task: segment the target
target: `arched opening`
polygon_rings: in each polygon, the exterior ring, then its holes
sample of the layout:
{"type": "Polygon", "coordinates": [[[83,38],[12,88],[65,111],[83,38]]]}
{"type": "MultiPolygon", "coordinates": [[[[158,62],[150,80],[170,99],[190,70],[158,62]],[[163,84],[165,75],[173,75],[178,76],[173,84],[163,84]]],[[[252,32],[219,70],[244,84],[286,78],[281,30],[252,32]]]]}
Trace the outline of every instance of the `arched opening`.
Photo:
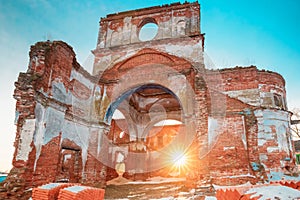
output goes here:
{"type": "Polygon", "coordinates": [[[125,172],[123,176],[132,180],[145,180],[152,176],[163,176],[167,177],[174,176],[185,176],[187,171],[184,171],[187,159],[186,154],[190,145],[185,143],[186,132],[184,115],[181,103],[177,96],[170,90],[163,86],[156,84],[147,84],[132,88],[120,95],[115,102],[111,104],[106,115],[106,119],[110,122],[111,126],[108,137],[112,144],[110,148],[110,152],[112,159],[112,168],[116,169],[121,166],[125,172]]]}
{"type": "Polygon", "coordinates": [[[158,32],[158,26],[156,22],[153,18],[145,18],[141,23],[139,26],[138,35],[140,41],[149,41],[155,38],[158,32]]]}

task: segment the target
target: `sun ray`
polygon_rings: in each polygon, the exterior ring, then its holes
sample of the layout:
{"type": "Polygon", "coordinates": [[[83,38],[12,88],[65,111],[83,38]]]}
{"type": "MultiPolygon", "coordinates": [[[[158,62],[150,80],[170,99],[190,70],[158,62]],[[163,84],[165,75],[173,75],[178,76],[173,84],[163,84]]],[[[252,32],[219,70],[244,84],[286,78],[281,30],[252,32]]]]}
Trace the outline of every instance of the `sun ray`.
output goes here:
{"type": "Polygon", "coordinates": [[[192,165],[194,162],[191,150],[191,148],[177,144],[170,147],[166,150],[164,152],[164,158],[165,166],[168,167],[169,174],[171,174],[175,176],[184,176],[192,169],[192,165]]]}

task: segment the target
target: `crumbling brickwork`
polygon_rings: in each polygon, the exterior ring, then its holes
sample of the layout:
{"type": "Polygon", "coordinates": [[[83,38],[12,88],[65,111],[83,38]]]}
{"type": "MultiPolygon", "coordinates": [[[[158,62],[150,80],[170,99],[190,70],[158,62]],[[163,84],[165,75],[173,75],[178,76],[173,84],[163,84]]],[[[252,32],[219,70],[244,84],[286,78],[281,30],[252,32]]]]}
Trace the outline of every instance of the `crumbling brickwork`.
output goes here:
{"type": "Polygon", "coordinates": [[[200,5],[196,2],[160,6],[113,14],[101,19],[97,47],[93,52],[95,56],[93,74],[89,74],[77,63],[74,51],[69,45],[60,41],[39,42],[31,47],[28,71],[19,75],[14,95],[16,101],[16,123],[17,127],[13,167],[4,185],[5,195],[22,195],[27,189],[51,182],[61,182],[82,183],[104,188],[107,181],[118,176],[117,171],[124,170],[124,176],[131,179],[146,179],[152,175],[172,176],[174,169],[166,156],[177,150],[183,150],[189,159],[186,172],[182,170],[175,176],[185,176],[190,181],[199,181],[208,179],[214,183],[227,185],[266,180],[270,171],[281,171],[286,163],[294,165],[290,131],[290,114],[287,110],[286,99],[285,82],[281,75],[274,72],[259,70],[254,66],[212,70],[206,69],[204,65],[204,37],[200,29],[200,5]],[[139,37],[140,30],[146,23],[155,23],[158,27],[156,36],[151,41],[141,41],[139,37]],[[167,120],[176,120],[177,124],[163,124],[167,120]],[[122,113],[120,118],[116,117],[117,112],[122,113]],[[116,167],[123,166],[122,170],[116,167]]]}

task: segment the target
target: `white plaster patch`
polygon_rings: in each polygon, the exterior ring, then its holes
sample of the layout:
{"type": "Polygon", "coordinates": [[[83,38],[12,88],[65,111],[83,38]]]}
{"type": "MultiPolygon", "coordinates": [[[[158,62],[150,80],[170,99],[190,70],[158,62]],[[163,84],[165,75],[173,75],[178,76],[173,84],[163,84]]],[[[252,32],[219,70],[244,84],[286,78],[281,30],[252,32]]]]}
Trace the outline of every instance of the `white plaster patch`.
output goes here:
{"type": "Polygon", "coordinates": [[[278,126],[276,133],[277,131],[277,140],[279,149],[284,151],[288,154],[290,153],[289,149],[288,138],[287,129],[285,125],[282,125],[278,126]]]}
{"type": "Polygon", "coordinates": [[[272,133],[272,131],[271,127],[267,126],[265,128],[265,132],[268,133],[272,133]]]}
{"type": "Polygon", "coordinates": [[[36,106],[35,110],[36,118],[37,122],[36,122],[34,139],[34,143],[36,150],[36,156],[34,166],[34,170],[35,172],[37,162],[39,158],[41,151],[44,139],[45,129],[45,116],[46,110],[41,104],[37,103],[36,106]]]}
{"type": "Polygon", "coordinates": [[[254,112],[256,117],[259,118],[263,117],[263,111],[261,110],[255,110],[254,112]]]}
{"type": "Polygon", "coordinates": [[[56,80],[52,82],[52,94],[53,98],[63,103],[68,103],[72,102],[70,100],[70,93],[69,95],[66,91],[66,89],[63,83],[57,80],[56,80]]]}
{"type": "Polygon", "coordinates": [[[212,117],[208,117],[208,145],[211,146],[216,143],[218,135],[218,131],[220,128],[220,124],[219,126],[218,120],[212,117]]]}
{"type": "Polygon", "coordinates": [[[274,140],[275,138],[273,134],[272,133],[258,132],[258,139],[270,140],[274,140]]]}
{"type": "Polygon", "coordinates": [[[236,98],[241,101],[247,104],[255,106],[259,106],[260,105],[260,101],[259,90],[257,89],[248,89],[247,90],[243,90],[229,91],[224,93],[228,95],[228,96],[232,98],[236,98]]]}
{"type": "Polygon", "coordinates": [[[289,119],[289,113],[285,111],[278,110],[274,111],[274,110],[267,109],[263,111],[263,117],[266,119],[272,119],[284,121],[288,121],[289,119]]]}
{"type": "Polygon", "coordinates": [[[89,128],[83,125],[77,124],[73,122],[69,121],[65,121],[62,128],[62,140],[64,139],[68,139],[72,141],[77,145],[81,147],[82,151],[82,162],[84,168],[87,158],[88,148],[89,144],[90,130],[89,128]]]}
{"type": "Polygon", "coordinates": [[[292,151],[291,142],[291,138],[289,138],[288,130],[289,124],[289,113],[285,111],[265,109],[266,110],[259,110],[255,111],[255,115],[257,116],[258,124],[258,144],[259,146],[263,146],[266,142],[268,140],[274,140],[278,145],[279,152],[280,151],[285,151],[288,155],[291,149],[292,151]]]}
{"type": "Polygon", "coordinates": [[[113,161],[116,162],[114,161],[119,162],[123,162],[123,160],[117,160],[120,159],[120,155],[123,159],[126,158],[128,155],[128,146],[113,146],[112,149],[113,161]]]}
{"type": "Polygon", "coordinates": [[[242,141],[244,146],[247,151],[248,147],[247,144],[247,140],[246,133],[247,133],[246,130],[245,123],[245,119],[243,115],[242,118],[243,130],[242,137],[242,141]]]}
{"type": "Polygon", "coordinates": [[[49,107],[46,111],[45,120],[46,124],[46,128],[44,137],[43,144],[47,144],[49,142],[54,138],[58,136],[62,129],[64,120],[64,112],[59,111],[51,107],[49,107]]]}
{"type": "Polygon", "coordinates": [[[107,56],[102,56],[101,59],[99,59],[97,63],[99,66],[98,70],[103,71],[105,70],[105,66],[109,66],[109,63],[110,65],[112,58],[111,60],[111,55],[105,55],[107,56]],[[103,68],[100,68],[101,67],[103,68]]]}
{"type": "Polygon", "coordinates": [[[258,146],[262,146],[268,141],[266,139],[258,139],[258,146]]]}
{"type": "Polygon", "coordinates": [[[83,84],[91,90],[94,88],[94,84],[88,79],[82,75],[82,74],[77,71],[73,69],[71,72],[70,79],[70,80],[75,79],[79,81],[79,82],[83,84]]]}
{"type": "Polygon", "coordinates": [[[14,123],[16,126],[19,118],[19,114],[21,114],[17,111],[15,111],[15,118],[14,123]]]}
{"type": "Polygon", "coordinates": [[[274,94],[275,93],[280,95],[283,96],[284,94],[282,90],[283,89],[278,87],[275,89],[271,89],[270,92],[274,94]]]}
{"type": "Polygon", "coordinates": [[[268,156],[265,154],[260,154],[259,157],[260,161],[267,161],[268,160],[268,156]]]}
{"type": "Polygon", "coordinates": [[[199,62],[200,60],[198,59],[202,57],[202,50],[201,52],[202,46],[200,42],[199,42],[195,44],[183,45],[177,45],[169,44],[162,47],[160,48],[164,48],[166,52],[172,55],[174,55],[178,57],[182,57],[190,61],[195,62],[199,62]]]}
{"type": "Polygon", "coordinates": [[[104,48],[105,44],[104,41],[101,41],[98,46],[100,48],[104,48]]]}
{"type": "Polygon", "coordinates": [[[236,148],[233,146],[225,146],[227,147],[223,147],[224,152],[225,151],[230,150],[234,150],[236,148]]]}
{"type": "Polygon", "coordinates": [[[267,151],[268,153],[277,152],[279,151],[279,147],[267,147],[267,151]]]}
{"type": "MultiPolygon", "coordinates": [[[[136,49],[132,50],[128,50],[126,53],[126,55],[121,55],[123,56],[118,55],[112,56],[111,54],[103,56],[101,56],[101,57],[96,64],[95,66],[94,64],[93,74],[95,75],[99,75],[98,73],[102,71],[102,72],[106,70],[111,68],[112,67],[117,63],[125,60],[135,55],[140,49],[136,49]]],[[[101,74],[100,75],[101,77],[101,74]]]]}
{"type": "Polygon", "coordinates": [[[28,159],[29,153],[30,153],[32,149],[31,145],[30,145],[33,139],[33,136],[35,128],[35,119],[26,119],[24,123],[21,130],[20,135],[19,143],[18,148],[18,152],[16,158],[16,160],[20,160],[27,161],[28,159]]]}
{"type": "Polygon", "coordinates": [[[181,74],[178,74],[168,77],[169,85],[169,87],[181,101],[182,106],[188,113],[188,104],[190,100],[190,99],[187,95],[190,91],[188,85],[186,84],[188,84],[185,76],[181,74]]]}
{"type": "Polygon", "coordinates": [[[94,95],[94,99],[96,100],[100,100],[102,97],[101,91],[101,87],[97,85],[95,88],[94,95]]]}

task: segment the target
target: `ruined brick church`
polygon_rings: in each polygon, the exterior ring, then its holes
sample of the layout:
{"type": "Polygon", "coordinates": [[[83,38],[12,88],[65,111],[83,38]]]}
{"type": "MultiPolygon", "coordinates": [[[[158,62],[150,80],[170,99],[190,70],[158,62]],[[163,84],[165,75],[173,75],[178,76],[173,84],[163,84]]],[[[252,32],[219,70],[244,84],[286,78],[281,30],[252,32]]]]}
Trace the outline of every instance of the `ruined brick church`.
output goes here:
{"type": "Polygon", "coordinates": [[[71,182],[104,187],[106,182],[118,176],[117,170],[124,171],[123,177],[133,180],[144,180],[152,176],[183,177],[192,182],[208,180],[212,183],[232,185],[250,181],[254,183],[266,180],[271,172],[282,171],[285,165],[294,165],[294,154],[290,131],[290,113],[287,109],[285,81],[280,74],[274,72],[259,70],[254,66],[229,68],[218,70],[209,69],[204,63],[204,36],[200,28],[200,6],[198,2],[192,3],[177,3],[111,14],[100,20],[99,34],[96,49],[92,51],[95,57],[92,75],[77,63],[73,48],[61,41],[53,41],[39,42],[31,47],[28,71],[20,74],[15,85],[14,97],[17,101],[16,106],[16,133],[13,167],[6,181],[7,192],[13,189],[13,184],[18,183],[18,191],[51,182],[71,182]],[[141,36],[142,28],[149,24],[156,25],[156,32],[151,39],[143,40],[141,36]],[[185,162],[175,166],[176,161],[172,158],[175,153],[185,158],[185,162]]]}

